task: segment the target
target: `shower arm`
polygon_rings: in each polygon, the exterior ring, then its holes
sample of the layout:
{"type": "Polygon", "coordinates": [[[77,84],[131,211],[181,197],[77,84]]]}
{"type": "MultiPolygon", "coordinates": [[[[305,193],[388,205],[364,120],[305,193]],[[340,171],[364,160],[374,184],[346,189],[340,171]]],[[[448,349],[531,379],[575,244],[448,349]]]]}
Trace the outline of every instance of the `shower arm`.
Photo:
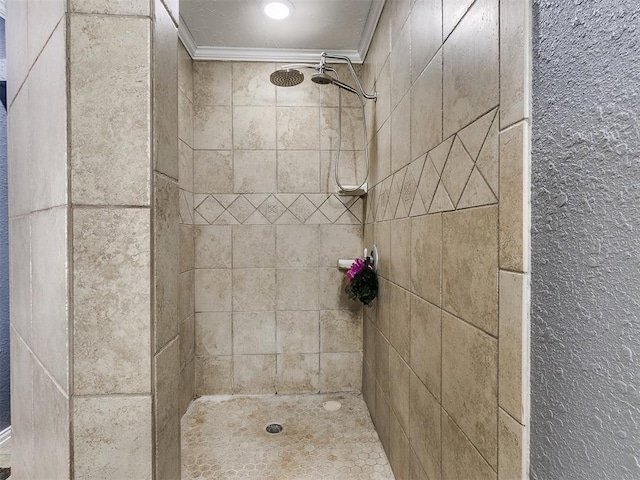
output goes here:
{"type": "MultiPolygon", "coordinates": [[[[337,80],[334,83],[338,86],[361,96],[364,98],[369,99],[377,100],[377,93],[374,91],[373,93],[369,94],[365,92],[359,79],[356,73],[352,63],[349,57],[340,55],[332,54],[328,54],[325,52],[321,52],[321,66],[324,66],[325,59],[330,59],[341,60],[346,62],[359,90],[358,91],[351,87],[337,80]]],[[[328,69],[331,67],[325,67],[328,69]]]]}

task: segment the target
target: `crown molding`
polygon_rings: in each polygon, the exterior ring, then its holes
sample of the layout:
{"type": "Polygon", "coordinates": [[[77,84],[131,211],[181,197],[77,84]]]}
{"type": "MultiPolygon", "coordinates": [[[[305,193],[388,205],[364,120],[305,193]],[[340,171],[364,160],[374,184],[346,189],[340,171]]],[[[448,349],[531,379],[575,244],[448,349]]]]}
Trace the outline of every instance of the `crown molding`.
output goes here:
{"type": "MultiPolygon", "coordinates": [[[[192,58],[198,60],[244,61],[296,63],[316,62],[323,49],[291,49],[269,48],[222,47],[204,46],[198,46],[193,36],[186,25],[184,20],[181,16],[178,31],[179,37],[192,58]]],[[[363,63],[371,43],[372,39],[386,0],[373,0],[357,50],[325,50],[331,53],[348,57],[355,64],[363,63]]]]}

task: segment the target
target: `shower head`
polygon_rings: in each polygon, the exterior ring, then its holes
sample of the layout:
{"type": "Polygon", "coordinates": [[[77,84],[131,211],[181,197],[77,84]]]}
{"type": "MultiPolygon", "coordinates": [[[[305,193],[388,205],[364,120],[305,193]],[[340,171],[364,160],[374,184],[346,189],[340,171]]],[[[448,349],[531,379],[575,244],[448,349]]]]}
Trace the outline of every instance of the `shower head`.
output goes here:
{"type": "Polygon", "coordinates": [[[312,75],[311,78],[312,81],[317,84],[325,85],[334,83],[334,78],[332,77],[328,74],[323,72],[319,72],[312,75]]]}
{"type": "Polygon", "coordinates": [[[298,85],[303,82],[304,76],[301,72],[295,69],[289,69],[285,68],[274,71],[270,76],[271,83],[277,86],[282,87],[290,87],[298,85]]]}

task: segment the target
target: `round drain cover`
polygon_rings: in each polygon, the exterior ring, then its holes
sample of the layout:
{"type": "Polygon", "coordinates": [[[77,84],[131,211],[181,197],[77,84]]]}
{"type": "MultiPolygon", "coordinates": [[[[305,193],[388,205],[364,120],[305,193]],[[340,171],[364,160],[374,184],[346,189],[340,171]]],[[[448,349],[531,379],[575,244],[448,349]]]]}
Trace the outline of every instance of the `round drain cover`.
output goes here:
{"type": "Polygon", "coordinates": [[[284,427],[280,424],[274,423],[266,426],[265,430],[270,434],[278,434],[282,432],[284,427]]]}
{"type": "Polygon", "coordinates": [[[336,411],[340,409],[341,407],[341,403],[337,401],[328,401],[324,403],[323,402],[323,407],[328,411],[336,411]]]}

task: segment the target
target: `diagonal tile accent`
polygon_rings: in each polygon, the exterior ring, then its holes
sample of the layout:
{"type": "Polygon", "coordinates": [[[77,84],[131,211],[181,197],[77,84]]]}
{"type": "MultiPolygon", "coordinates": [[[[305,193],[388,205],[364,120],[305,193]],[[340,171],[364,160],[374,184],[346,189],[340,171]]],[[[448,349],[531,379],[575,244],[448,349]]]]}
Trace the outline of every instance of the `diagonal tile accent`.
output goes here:
{"type": "Polygon", "coordinates": [[[328,194],[306,194],[305,196],[317,207],[319,207],[327,200],[330,195],[328,194]]]}
{"type": "Polygon", "coordinates": [[[228,209],[231,204],[240,196],[236,194],[214,194],[216,195],[212,195],[222,206],[223,208],[228,209]]]}
{"type": "Polygon", "coordinates": [[[445,164],[450,152],[453,141],[456,136],[452,136],[447,139],[429,152],[429,156],[430,156],[434,166],[439,174],[441,174],[445,164]]]}
{"type": "Polygon", "coordinates": [[[272,223],[258,210],[255,210],[244,223],[244,224],[251,225],[268,225],[272,223]]]}
{"type": "Polygon", "coordinates": [[[236,220],[228,210],[224,212],[216,219],[215,224],[226,225],[235,225],[241,223],[236,220]]]}
{"type": "Polygon", "coordinates": [[[194,209],[197,210],[197,208],[210,196],[207,194],[195,194],[193,195],[194,203],[194,209]]]}
{"type": "Polygon", "coordinates": [[[286,210],[274,223],[278,225],[297,225],[301,224],[300,220],[297,219],[293,213],[292,213],[288,210],[286,210]]]}
{"type": "Polygon", "coordinates": [[[389,198],[386,211],[383,219],[393,219],[395,215],[400,198],[400,196],[402,185],[406,172],[406,168],[395,173],[392,179],[391,187],[389,193],[389,198]]]}
{"type": "MultiPolygon", "coordinates": [[[[412,163],[407,170],[401,192],[401,203],[402,203],[407,216],[411,209],[412,204],[418,187],[418,182],[421,171],[415,176],[413,172],[418,168],[410,168],[414,165],[412,163]]],[[[424,160],[420,161],[420,163],[423,164],[424,160]]],[[[420,171],[422,167],[420,164],[420,171]]]]}
{"type": "Polygon", "coordinates": [[[307,220],[305,223],[308,224],[331,224],[332,222],[318,210],[316,210],[307,220]]]}
{"type": "Polygon", "coordinates": [[[410,213],[410,216],[417,216],[427,214],[428,212],[427,208],[425,208],[425,204],[421,196],[419,191],[417,191],[414,199],[410,213]]]}
{"type": "Polygon", "coordinates": [[[209,222],[196,211],[194,211],[194,224],[197,225],[209,225],[209,222]]]}
{"type": "Polygon", "coordinates": [[[281,203],[278,199],[271,195],[257,208],[263,216],[269,220],[269,222],[274,223],[286,210],[285,206],[281,203]]]}
{"type": "Polygon", "coordinates": [[[269,196],[269,194],[245,194],[244,197],[256,208],[258,208],[269,196]]]}
{"type": "Polygon", "coordinates": [[[376,221],[381,221],[384,216],[388,202],[388,191],[392,177],[389,177],[380,184],[380,191],[378,197],[378,201],[376,213],[376,221]]]}
{"type": "Polygon", "coordinates": [[[347,211],[336,220],[335,224],[344,225],[357,225],[361,224],[361,221],[356,218],[348,209],[347,211]]]}
{"type": "Polygon", "coordinates": [[[240,196],[229,206],[228,211],[241,224],[245,222],[253,212],[255,209],[247,199],[243,196],[240,196]]]}
{"type": "Polygon", "coordinates": [[[433,213],[449,211],[455,210],[455,209],[442,183],[441,182],[438,186],[429,210],[429,213],[433,213]]]}
{"type": "Polygon", "coordinates": [[[440,181],[440,177],[429,156],[426,161],[420,181],[418,186],[418,190],[423,201],[425,209],[429,210],[430,205],[432,201],[438,185],[440,181]]]}
{"type": "Polygon", "coordinates": [[[331,223],[335,222],[344,212],[346,208],[342,202],[334,195],[332,195],[318,208],[331,223]]]}
{"type": "Polygon", "coordinates": [[[441,182],[445,187],[454,206],[456,206],[472,171],[474,166],[474,162],[469,156],[460,140],[456,138],[453,144],[448,158],[442,173],[441,182]]]}
{"type": "Polygon", "coordinates": [[[358,220],[361,224],[364,214],[364,202],[362,198],[358,197],[356,198],[358,199],[349,206],[349,210],[358,220]]]}
{"type": "Polygon", "coordinates": [[[467,208],[497,203],[497,199],[485,180],[479,172],[477,168],[474,168],[460,200],[456,208],[467,208]]]}
{"type": "Polygon", "coordinates": [[[180,189],[179,196],[179,211],[180,223],[185,224],[190,224],[194,223],[194,219],[193,212],[194,214],[193,201],[193,194],[180,189]]]}
{"type": "Polygon", "coordinates": [[[474,161],[477,157],[486,138],[493,121],[496,115],[497,109],[494,109],[458,132],[458,136],[474,161]]]}
{"type": "Polygon", "coordinates": [[[476,165],[496,196],[498,196],[499,174],[499,115],[496,115],[487,137],[481,150],[477,160],[476,165]]]}
{"type": "Polygon", "coordinates": [[[275,196],[279,202],[280,202],[285,206],[283,207],[289,208],[293,203],[300,195],[298,194],[276,194],[275,196]]]}
{"type": "Polygon", "coordinates": [[[315,212],[316,208],[312,202],[303,195],[299,195],[301,196],[289,207],[289,211],[290,211],[303,223],[315,212]]]}
{"type": "Polygon", "coordinates": [[[216,200],[211,196],[207,196],[205,200],[199,204],[196,210],[209,224],[213,223],[225,210],[223,206],[216,200]]]}

